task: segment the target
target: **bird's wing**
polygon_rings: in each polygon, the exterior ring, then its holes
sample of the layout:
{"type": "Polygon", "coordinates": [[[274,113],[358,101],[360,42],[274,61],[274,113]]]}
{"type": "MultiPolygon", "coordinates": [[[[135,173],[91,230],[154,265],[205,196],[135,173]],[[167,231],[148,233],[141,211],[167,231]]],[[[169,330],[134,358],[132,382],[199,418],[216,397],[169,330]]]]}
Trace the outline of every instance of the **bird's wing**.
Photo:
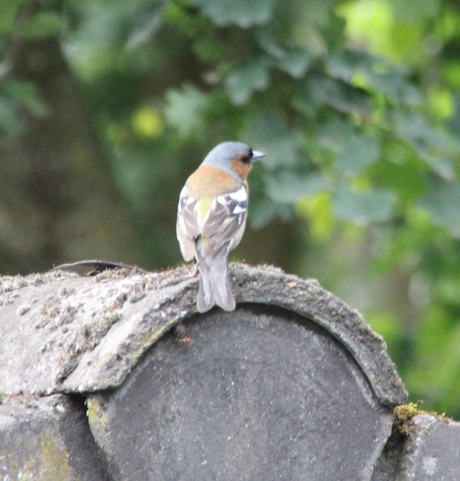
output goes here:
{"type": "Polygon", "coordinates": [[[182,254],[187,262],[195,256],[197,240],[202,257],[213,257],[227,242],[229,251],[240,242],[244,230],[247,214],[248,192],[244,183],[238,190],[212,198],[202,197],[198,199],[194,197],[186,186],[182,189],[179,200],[176,230],[182,254]]]}
{"type": "Polygon", "coordinates": [[[185,260],[188,261],[192,260],[195,255],[195,240],[200,234],[200,223],[198,217],[198,209],[199,207],[198,200],[191,195],[186,185],[180,193],[176,228],[177,237],[179,241],[181,252],[185,260]]]}
{"type": "Polygon", "coordinates": [[[203,240],[200,247],[201,252],[204,257],[213,256],[228,242],[228,251],[237,246],[241,239],[244,229],[247,216],[248,198],[248,192],[244,183],[238,190],[218,196],[212,200],[210,209],[202,224],[201,233],[203,240]]]}

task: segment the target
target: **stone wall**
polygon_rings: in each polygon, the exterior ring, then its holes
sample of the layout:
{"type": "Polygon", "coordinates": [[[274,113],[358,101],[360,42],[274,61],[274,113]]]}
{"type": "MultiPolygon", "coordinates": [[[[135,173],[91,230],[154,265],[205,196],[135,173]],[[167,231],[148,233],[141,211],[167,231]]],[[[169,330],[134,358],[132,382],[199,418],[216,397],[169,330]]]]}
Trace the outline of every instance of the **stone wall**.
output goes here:
{"type": "Polygon", "coordinates": [[[406,392],[381,338],[370,330],[360,315],[314,281],[296,278],[273,268],[233,265],[232,280],[238,305],[236,312],[226,313],[216,308],[203,316],[195,313],[197,279],[189,268],[151,274],[137,269],[117,269],[90,276],[61,271],[23,277],[0,278],[0,480],[68,481],[130,480],[241,480],[378,481],[433,480],[458,481],[460,470],[460,424],[417,411],[403,420],[395,417],[394,408],[406,403],[406,392]]]}

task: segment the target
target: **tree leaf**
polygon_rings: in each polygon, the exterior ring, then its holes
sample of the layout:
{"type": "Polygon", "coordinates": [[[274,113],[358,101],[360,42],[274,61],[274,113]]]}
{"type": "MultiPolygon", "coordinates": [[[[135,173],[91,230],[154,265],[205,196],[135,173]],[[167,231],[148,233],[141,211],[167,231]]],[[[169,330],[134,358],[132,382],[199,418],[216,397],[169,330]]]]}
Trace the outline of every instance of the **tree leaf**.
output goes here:
{"type": "Polygon", "coordinates": [[[4,135],[11,135],[19,131],[23,125],[20,118],[17,113],[16,108],[16,104],[10,99],[0,95],[0,141],[4,135]]]}
{"type": "Polygon", "coordinates": [[[5,95],[11,98],[16,103],[16,108],[24,107],[33,115],[37,117],[43,116],[49,112],[39,93],[36,85],[32,82],[12,79],[5,84],[4,89],[5,95]]]}
{"type": "Polygon", "coordinates": [[[397,198],[393,192],[382,190],[375,190],[367,192],[361,192],[353,190],[347,184],[341,184],[333,193],[333,200],[334,214],[337,219],[352,221],[359,225],[366,225],[372,222],[383,222],[388,220],[392,217],[397,198]]]}
{"type": "Polygon", "coordinates": [[[370,165],[376,161],[380,154],[380,143],[378,138],[373,135],[365,133],[355,133],[347,138],[340,148],[334,164],[336,170],[340,175],[354,176],[358,174],[362,169],[370,165]]]}
{"type": "Polygon", "coordinates": [[[234,104],[241,105],[247,102],[250,98],[253,92],[257,90],[262,90],[266,88],[268,84],[268,71],[267,66],[262,63],[257,61],[254,61],[232,71],[225,79],[225,86],[234,104]]]}
{"type": "Polygon", "coordinates": [[[298,79],[303,77],[311,65],[314,58],[312,54],[306,51],[298,49],[300,50],[296,50],[288,52],[277,62],[277,67],[291,75],[294,78],[298,79]]]}
{"type": "Polygon", "coordinates": [[[432,185],[428,192],[421,198],[418,204],[422,209],[428,212],[434,224],[442,226],[448,229],[451,234],[456,237],[460,237],[460,184],[457,182],[449,182],[438,178],[432,185]]]}
{"type": "Polygon", "coordinates": [[[279,116],[269,112],[259,111],[248,116],[248,120],[245,127],[241,133],[242,138],[249,139],[253,148],[267,153],[267,158],[263,160],[264,166],[269,169],[273,169],[278,166],[286,167],[294,165],[298,162],[300,157],[299,153],[302,143],[302,135],[296,130],[290,129],[287,123],[279,116]]]}
{"type": "Polygon", "coordinates": [[[164,109],[164,114],[168,125],[176,129],[178,133],[181,137],[189,137],[197,132],[204,131],[203,112],[207,104],[207,96],[191,85],[185,85],[182,89],[178,90],[174,89],[169,90],[166,95],[166,105],[164,109]]]}
{"type": "Polygon", "coordinates": [[[22,32],[25,37],[34,39],[41,38],[45,38],[51,35],[57,34],[65,26],[65,19],[63,15],[53,11],[40,11],[30,18],[24,26],[22,32]]]}
{"type": "Polygon", "coordinates": [[[129,51],[133,51],[149,42],[153,38],[161,24],[162,20],[164,5],[163,3],[153,3],[151,4],[146,4],[144,8],[140,9],[138,14],[133,21],[133,26],[126,43],[126,49],[129,51]]]}
{"type": "Polygon", "coordinates": [[[281,172],[276,177],[271,176],[266,179],[266,193],[274,202],[289,203],[293,204],[303,197],[315,195],[323,191],[328,190],[330,183],[324,176],[318,173],[313,173],[303,176],[296,175],[291,172],[281,172]]]}
{"type": "Polygon", "coordinates": [[[22,3],[16,0],[2,0],[0,3],[0,31],[2,35],[9,34],[14,30],[15,24],[15,20],[17,16],[18,12],[22,5],[22,3]]]}
{"type": "Polygon", "coordinates": [[[333,152],[338,155],[343,146],[346,142],[348,138],[354,135],[355,130],[351,124],[338,116],[332,120],[328,120],[317,125],[315,136],[321,146],[333,152]]]}
{"type": "Polygon", "coordinates": [[[455,178],[455,170],[451,158],[458,158],[459,144],[454,138],[438,130],[419,114],[400,114],[396,120],[396,131],[398,135],[413,147],[421,159],[439,176],[449,180],[455,178]]]}
{"type": "Polygon", "coordinates": [[[263,227],[276,217],[286,222],[291,220],[294,216],[293,208],[291,204],[279,203],[275,203],[267,198],[259,198],[251,200],[251,214],[249,217],[249,222],[253,228],[258,229],[263,227]]]}
{"type": "Polygon", "coordinates": [[[356,86],[360,86],[373,91],[379,94],[384,94],[395,103],[399,104],[402,100],[407,104],[420,105],[423,100],[420,90],[408,81],[406,77],[407,76],[406,69],[399,66],[390,65],[385,59],[367,53],[350,50],[347,50],[339,55],[328,58],[326,62],[326,70],[333,77],[339,79],[356,86]]]}
{"type": "Polygon", "coordinates": [[[223,26],[235,24],[243,28],[248,28],[254,25],[259,25],[268,23],[272,18],[275,2],[274,0],[255,0],[240,2],[236,2],[232,0],[192,0],[192,4],[202,9],[204,13],[210,17],[218,26],[223,26]]]}
{"type": "Polygon", "coordinates": [[[394,16],[397,21],[416,24],[425,19],[429,19],[435,15],[441,8],[441,2],[438,0],[425,0],[422,2],[415,2],[412,0],[389,0],[389,4],[391,5],[394,16]]]}
{"type": "Polygon", "coordinates": [[[330,106],[339,111],[348,114],[354,114],[366,118],[370,116],[372,105],[370,99],[369,94],[362,89],[354,87],[348,83],[338,79],[329,78],[322,75],[309,76],[308,84],[310,95],[313,101],[321,105],[322,104],[330,106]]]}

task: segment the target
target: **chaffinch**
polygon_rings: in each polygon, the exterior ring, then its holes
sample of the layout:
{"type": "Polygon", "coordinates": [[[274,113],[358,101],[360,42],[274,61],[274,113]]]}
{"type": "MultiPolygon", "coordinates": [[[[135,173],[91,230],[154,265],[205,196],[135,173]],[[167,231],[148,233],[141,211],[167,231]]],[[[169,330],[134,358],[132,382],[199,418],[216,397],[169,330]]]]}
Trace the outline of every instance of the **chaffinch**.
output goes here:
{"type": "Polygon", "coordinates": [[[212,149],[197,169],[187,180],[180,194],[176,230],[183,258],[187,261],[196,258],[200,274],[199,287],[197,299],[197,308],[199,312],[206,312],[216,304],[228,311],[235,310],[235,302],[231,289],[227,260],[228,253],[238,245],[242,237],[246,224],[248,201],[248,188],[247,177],[252,167],[253,162],[265,156],[263,153],[251,150],[247,145],[239,142],[223,142],[212,149]]]}

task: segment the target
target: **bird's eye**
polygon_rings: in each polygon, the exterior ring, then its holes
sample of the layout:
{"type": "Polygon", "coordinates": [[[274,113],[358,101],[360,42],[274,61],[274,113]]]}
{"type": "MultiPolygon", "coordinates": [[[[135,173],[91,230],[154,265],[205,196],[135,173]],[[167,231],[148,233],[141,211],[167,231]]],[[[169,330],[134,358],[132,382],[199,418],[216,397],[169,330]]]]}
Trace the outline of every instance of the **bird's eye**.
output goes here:
{"type": "Polygon", "coordinates": [[[243,163],[247,164],[251,163],[251,161],[253,157],[253,153],[252,149],[249,149],[247,154],[243,155],[241,155],[240,159],[243,163]]]}

